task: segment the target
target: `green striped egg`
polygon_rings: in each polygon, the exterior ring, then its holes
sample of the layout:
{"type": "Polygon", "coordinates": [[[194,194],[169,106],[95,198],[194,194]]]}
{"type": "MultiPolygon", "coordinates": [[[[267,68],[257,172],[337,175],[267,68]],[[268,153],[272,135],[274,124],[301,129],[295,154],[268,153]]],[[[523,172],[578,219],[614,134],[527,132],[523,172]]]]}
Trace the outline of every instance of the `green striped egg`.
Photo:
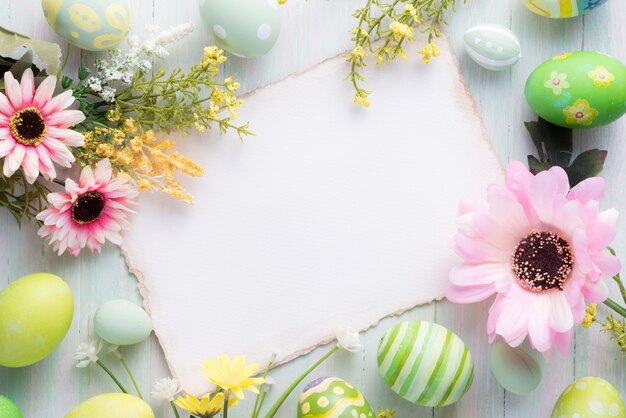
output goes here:
{"type": "Polygon", "coordinates": [[[298,418],[375,418],[374,411],[358,389],[349,383],[342,379],[334,377],[323,377],[308,384],[304,389],[299,399],[297,415],[298,418]]]}
{"type": "Polygon", "coordinates": [[[474,368],[470,352],[461,339],[443,326],[425,321],[408,321],[396,325],[383,336],[378,349],[378,363],[380,374],[393,391],[407,400],[425,406],[444,406],[456,402],[467,392],[473,380],[474,368]]]}
{"type": "Polygon", "coordinates": [[[464,47],[471,59],[481,66],[489,70],[496,71],[507,70],[517,63],[521,57],[521,45],[516,35],[507,28],[499,25],[491,24],[485,24],[472,27],[464,34],[464,47]]]}

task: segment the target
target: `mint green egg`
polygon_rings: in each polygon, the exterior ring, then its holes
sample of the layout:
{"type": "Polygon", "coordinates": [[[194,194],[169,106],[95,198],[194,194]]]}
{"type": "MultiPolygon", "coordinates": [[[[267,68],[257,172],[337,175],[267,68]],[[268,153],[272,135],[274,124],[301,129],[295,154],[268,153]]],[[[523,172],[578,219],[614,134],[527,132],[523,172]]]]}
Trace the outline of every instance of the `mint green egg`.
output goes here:
{"type": "Polygon", "coordinates": [[[342,379],[334,377],[325,377],[316,380],[308,384],[304,389],[299,399],[298,405],[297,418],[323,418],[327,417],[342,418],[374,418],[375,414],[369,403],[363,396],[359,390],[349,383],[342,379]]]}
{"type": "Polygon", "coordinates": [[[494,71],[501,71],[509,69],[521,59],[521,46],[519,40],[515,34],[507,28],[499,25],[488,24],[471,27],[464,35],[464,47],[471,59],[484,68],[494,71]]]}
{"type": "Polygon", "coordinates": [[[100,395],[90,398],[79,405],[68,413],[64,418],[154,418],[155,416],[152,410],[148,404],[137,397],[122,393],[109,393],[100,395]]]}
{"type": "Polygon", "coordinates": [[[406,321],[392,327],[381,339],[378,350],[377,357],[380,374],[393,391],[405,399],[423,406],[444,406],[456,402],[467,392],[473,381],[474,367],[471,355],[465,343],[456,335],[443,326],[425,321],[406,321]]]}
{"type": "Polygon", "coordinates": [[[537,388],[541,381],[542,376],[540,364],[529,351],[522,347],[512,347],[503,341],[499,340],[493,343],[490,349],[490,368],[492,373],[500,385],[509,392],[524,396],[537,388]]]}
{"type": "Polygon", "coordinates": [[[552,412],[551,418],[571,417],[586,418],[626,418],[626,407],[623,399],[615,387],[608,382],[600,378],[594,377],[587,377],[576,380],[565,389],[559,397],[552,412]]]}
{"type": "Polygon", "coordinates": [[[101,305],[97,310],[93,318],[94,328],[97,335],[105,341],[111,344],[118,345],[131,345],[139,343],[145,340],[150,334],[152,330],[152,323],[150,318],[145,311],[135,304],[129,301],[128,300],[111,300],[101,305]]]}
{"type": "Polygon", "coordinates": [[[528,78],[525,89],[526,98],[531,108],[542,118],[556,125],[568,128],[591,128],[606,125],[618,119],[626,113],[626,66],[617,59],[605,54],[589,51],[581,51],[561,55],[553,58],[538,66],[528,78]]]}
{"type": "Polygon", "coordinates": [[[23,416],[17,405],[11,400],[1,395],[0,396],[0,417],[5,418],[23,418],[23,416]]]}
{"type": "Polygon", "coordinates": [[[40,361],[49,355],[59,344],[65,336],[71,324],[74,310],[74,303],[71,289],[60,277],[47,273],[36,273],[21,278],[12,282],[0,292],[0,366],[9,367],[24,367],[40,361]]]}
{"type": "Polygon", "coordinates": [[[69,43],[81,49],[91,51],[101,51],[114,48],[119,45],[128,33],[131,23],[131,13],[132,9],[130,0],[42,0],[43,12],[49,24],[55,32],[69,43]]]}
{"type": "Polygon", "coordinates": [[[277,41],[280,30],[280,16],[276,0],[199,0],[199,8],[202,19],[207,30],[212,36],[219,47],[236,56],[246,58],[258,57],[267,53],[277,41]]]}

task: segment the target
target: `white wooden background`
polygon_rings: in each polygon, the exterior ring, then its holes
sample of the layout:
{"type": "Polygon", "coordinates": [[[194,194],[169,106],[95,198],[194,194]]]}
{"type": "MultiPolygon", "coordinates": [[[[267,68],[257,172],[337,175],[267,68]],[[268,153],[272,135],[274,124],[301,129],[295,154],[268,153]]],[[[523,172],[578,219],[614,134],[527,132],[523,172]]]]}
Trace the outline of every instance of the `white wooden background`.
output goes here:
{"type": "MultiPolygon", "coordinates": [[[[506,417],[548,417],[558,395],[574,377],[597,375],[610,381],[626,394],[625,359],[597,329],[577,331],[570,357],[556,356],[545,364],[543,383],[529,396],[510,395],[500,388],[489,372],[486,330],[487,305],[456,306],[444,301],[415,309],[399,318],[387,319],[364,335],[365,351],[357,355],[339,354],[312,376],[336,375],[347,379],[359,387],[374,407],[396,407],[399,417],[468,417],[473,418],[506,417]],[[415,406],[399,398],[389,390],[378,376],[375,355],[378,342],[385,330],[398,321],[415,318],[432,320],[449,327],[462,337],[471,349],[476,369],[475,381],[468,394],[456,405],[438,409],[415,406]]],[[[532,148],[522,122],[533,117],[523,97],[523,88],[526,78],[535,66],[554,55],[570,51],[585,49],[608,52],[626,61],[626,1],[612,0],[586,17],[561,21],[552,21],[530,14],[518,0],[468,0],[450,19],[448,34],[458,54],[461,67],[477,103],[496,151],[503,162],[524,158],[532,148]],[[511,28],[521,39],[524,57],[511,71],[496,73],[486,71],[474,65],[462,51],[462,34],[468,27],[481,23],[497,23],[511,28]]],[[[27,418],[59,418],[73,406],[91,396],[116,389],[99,368],[75,369],[72,356],[77,345],[91,335],[91,317],[100,303],[115,298],[125,298],[140,303],[134,277],[129,274],[119,252],[108,246],[101,255],[82,254],[78,259],[68,255],[59,258],[27,227],[19,230],[6,212],[0,212],[0,288],[20,276],[37,271],[50,271],[66,279],[75,293],[76,309],[71,329],[59,348],[43,362],[23,369],[0,369],[0,394],[8,395],[19,404],[27,418]]],[[[363,0],[291,0],[281,9],[283,26],[278,44],[269,55],[255,60],[230,59],[226,71],[237,72],[245,91],[280,79],[291,73],[302,70],[350,48],[348,29],[355,23],[350,14],[363,0]]],[[[198,60],[202,47],[212,42],[202,26],[197,10],[197,0],[134,0],[134,31],[139,33],[146,24],[158,24],[164,27],[192,20],[197,26],[197,31],[173,52],[170,62],[185,66],[198,60]]],[[[625,124],[623,119],[609,127],[577,134],[577,149],[601,146],[610,151],[604,176],[612,183],[607,202],[626,212],[625,173],[622,162],[626,156],[625,124]]],[[[39,0],[0,0],[0,25],[32,36],[61,42],[45,22],[39,0]]],[[[123,351],[136,375],[145,395],[154,381],[169,374],[157,340],[152,340],[123,351]]],[[[324,353],[327,348],[320,348],[311,354],[279,368],[273,375],[278,383],[268,401],[273,400],[289,382],[324,353]]],[[[93,62],[93,55],[72,49],[69,68],[74,70],[79,62],[93,62]]],[[[626,234],[622,220],[615,248],[626,258],[626,234]]],[[[296,397],[292,395],[278,416],[294,417],[296,397]]],[[[158,418],[172,416],[166,405],[151,402],[158,418]]],[[[233,411],[234,416],[245,417],[252,404],[250,400],[233,411]]],[[[211,332],[206,325],[198,323],[198,332],[211,332]]],[[[105,362],[114,364],[114,359],[104,355],[105,362]]],[[[114,369],[122,376],[122,370],[115,364],[114,369]]]]}

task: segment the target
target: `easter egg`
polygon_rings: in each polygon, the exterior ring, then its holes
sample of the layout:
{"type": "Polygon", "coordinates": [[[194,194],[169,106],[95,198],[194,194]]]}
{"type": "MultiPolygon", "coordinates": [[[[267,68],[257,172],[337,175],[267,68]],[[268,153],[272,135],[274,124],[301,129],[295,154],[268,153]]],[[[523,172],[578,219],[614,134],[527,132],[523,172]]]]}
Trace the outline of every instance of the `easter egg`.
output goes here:
{"type": "Polygon", "coordinates": [[[5,418],[24,418],[21,412],[15,403],[9,399],[1,395],[0,396],[0,417],[5,418]]]}
{"type": "Polygon", "coordinates": [[[473,380],[474,367],[470,352],[462,340],[443,326],[425,321],[408,321],[396,325],[386,333],[380,341],[377,358],[380,374],[393,391],[407,400],[425,406],[444,406],[456,402],[467,392],[473,380]]]}
{"type": "Polygon", "coordinates": [[[608,0],[522,0],[528,9],[539,15],[550,18],[569,18],[578,16],[584,14],[605,3],[608,0]]]}
{"type": "Polygon", "coordinates": [[[11,283],[0,292],[0,366],[11,367],[22,367],[38,362],[50,354],[62,340],[66,334],[72,321],[74,306],[72,293],[68,285],[60,278],[54,275],[46,273],[36,273],[21,278],[11,283]]]}
{"type": "Polygon", "coordinates": [[[560,55],[541,64],[532,72],[527,81],[525,89],[526,98],[532,109],[542,118],[554,124],[568,128],[591,128],[608,124],[616,120],[626,113],[626,66],[615,58],[598,52],[582,51],[560,55]]]}
{"type": "Polygon", "coordinates": [[[492,344],[490,352],[490,366],[492,373],[500,385],[509,392],[520,395],[528,394],[538,387],[541,381],[541,367],[531,353],[521,347],[511,347],[503,341],[499,340],[492,344]]]}
{"type": "Polygon", "coordinates": [[[297,417],[300,418],[332,417],[341,418],[373,418],[375,415],[373,410],[360,391],[349,383],[342,379],[334,377],[325,377],[316,380],[307,385],[304,389],[299,399],[297,417]]]}
{"type": "Polygon", "coordinates": [[[507,70],[517,63],[521,57],[521,45],[516,35],[508,29],[502,26],[490,24],[474,26],[465,32],[464,39],[464,47],[471,59],[481,66],[489,70],[496,71],[507,70]]]}
{"type": "Polygon", "coordinates": [[[111,344],[118,345],[129,345],[136,344],[145,340],[150,334],[152,330],[152,323],[150,318],[145,311],[135,304],[126,300],[111,300],[101,305],[96,311],[93,321],[96,334],[105,341],[111,344]]]}
{"type": "Polygon", "coordinates": [[[615,387],[608,382],[600,378],[594,377],[586,377],[574,381],[562,392],[557,401],[552,412],[551,418],[571,417],[588,418],[614,417],[621,418],[626,417],[626,407],[621,396],[615,387]]]}
{"type": "Polygon", "coordinates": [[[137,397],[122,393],[109,393],[96,396],[89,399],[80,404],[66,415],[65,418],[155,418],[154,414],[149,405],[145,402],[137,397]]]}
{"type": "Polygon", "coordinates": [[[49,24],[55,32],[69,43],[81,49],[92,51],[101,51],[114,48],[119,45],[128,33],[131,23],[131,0],[41,0],[44,14],[49,24]]]}
{"type": "Polygon", "coordinates": [[[200,0],[199,4],[201,17],[207,30],[213,37],[218,46],[238,57],[249,58],[261,56],[268,52],[275,44],[280,31],[280,16],[276,0],[200,0]]]}

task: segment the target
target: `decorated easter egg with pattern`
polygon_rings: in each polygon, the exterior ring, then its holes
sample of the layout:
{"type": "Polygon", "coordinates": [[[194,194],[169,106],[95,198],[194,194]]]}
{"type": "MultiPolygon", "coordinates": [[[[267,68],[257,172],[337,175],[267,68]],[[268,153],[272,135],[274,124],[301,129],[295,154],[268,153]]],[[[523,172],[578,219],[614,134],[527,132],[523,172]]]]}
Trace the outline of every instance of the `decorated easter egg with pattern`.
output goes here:
{"type": "Polygon", "coordinates": [[[55,32],[69,43],[81,49],[92,51],[101,51],[114,48],[119,45],[128,33],[131,23],[131,0],[41,0],[44,13],[48,22],[55,32]]]}
{"type": "Polygon", "coordinates": [[[137,397],[122,393],[107,393],[90,398],[80,404],[66,415],[65,418],[154,418],[155,416],[149,405],[141,399],[137,397]]]}
{"type": "Polygon", "coordinates": [[[377,358],[380,374],[393,391],[407,400],[425,406],[444,406],[456,402],[467,392],[473,381],[474,367],[471,355],[467,347],[460,338],[443,326],[425,321],[408,321],[396,325],[387,332],[380,341],[377,358]]]}
{"type": "Polygon", "coordinates": [[[465,32],[464,39],[464,46],[467,53],[476,63],[485,68],[494,71],[500,71],[510,69],[521,57],[521,45],[516,35],[507,28],[499,25],[490,24],[474,26],[465,32]]]}
{"type": "Polygon", "coordinates": [[[316,380],[307,385],[299,398],[297,416],[299,418],[375,418],[374,411],[358,389],[349,383],[342,379],[334,377],[325,377],[316,380]]]}
{"type": "Polygon", "coordinates": [[[605,3],[608,0],[522,0],[528,9],[539,15],[550,18],[569,18],[578,16],[584,14],[605,3]]]}
{"type": "Polygon", "coordinates": [[[41,360],[50,354],[64,338],[71,324],[74,310],[73,296],[69,287],[60,277],[47,273],[39,273],[26,276],[12,282],[0,292],[0,366],[9,367],[21,367],[30,365],[41,360]]]}
{"type": "Polygon", "coordinates": [[[608,382],[600,378],[594,377],[587,377],[576,380],[565,389],[558,399],[552,412],[551,418],[573,417],[584,418],[626,418],[626,407],[623,399],[615,387],[608,382]]]}
{"type": "Polygon", "coordinates": [[[0,417],[5,418],[24,418],[21,412],[15,403],[11,400],[1,395],[0,396],[0,417]]]}
{"type": "Polygon", "coordinates": [[[526,97],[531,108],[542,118],[554,124],[569,128],[592,128],[608,124],[616,120],[626,113],[626,66],[617,59],[605,54],[589,51],[581,51],[564,54],[550,59],[537,67],[528,78],[525,89],[526,97]]]}
{"type": "Polygon", "coordinates": [[[261,56],[268,52],[275,44],[280,31],[280,17],[277,0],[200,0],[199,4],[201,17],[207,30],[212,36],[219,47],[238,57],[249,58],[261,56]]]}

